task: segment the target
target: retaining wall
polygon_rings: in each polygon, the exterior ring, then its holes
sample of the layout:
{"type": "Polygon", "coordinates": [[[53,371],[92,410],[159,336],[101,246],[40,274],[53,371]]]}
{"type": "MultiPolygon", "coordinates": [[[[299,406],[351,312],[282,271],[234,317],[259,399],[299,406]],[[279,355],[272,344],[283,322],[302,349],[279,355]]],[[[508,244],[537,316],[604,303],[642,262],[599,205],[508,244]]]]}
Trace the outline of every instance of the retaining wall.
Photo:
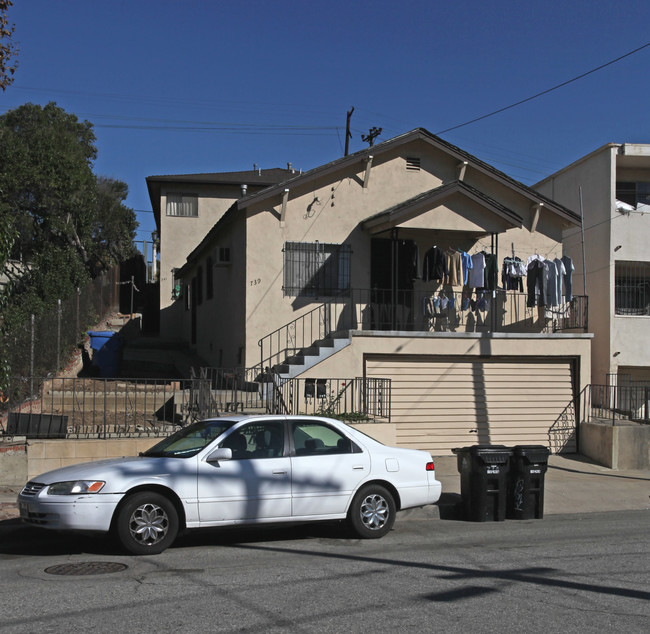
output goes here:
{"type": "Polygon", "coordinates": [[[627,422],[623,422],[613,425],[611,423],[583,422],[580,427],[580,453],[593,460],[597,463],[612,469],[650,469],[650,425],[627,422]]]}

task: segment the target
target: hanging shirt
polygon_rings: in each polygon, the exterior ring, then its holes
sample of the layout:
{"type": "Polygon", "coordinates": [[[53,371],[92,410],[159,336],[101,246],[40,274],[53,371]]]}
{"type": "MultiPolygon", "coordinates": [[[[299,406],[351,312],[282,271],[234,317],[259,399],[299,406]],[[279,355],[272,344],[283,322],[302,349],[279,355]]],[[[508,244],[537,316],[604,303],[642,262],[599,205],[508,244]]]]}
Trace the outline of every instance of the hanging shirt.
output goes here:
{"type": "Polygon", "coordinates": [[[462,285],[463,274],[462,273],[462,257],[460,252],[450,249],[445,252],[448,273],[445,279],[445,283],[454,286],[458,286],[462,285]]]}
{"type": "Polygon", "coordinates": [[[496,290],[497,287],[498,273],[497,257],[493,254],[485,254],[485,270],[484,275],[485,279],[484,288],[491,290],[496,290]]]}
{"type": "Polygon", "coordinates": [[[534,307],[535,305],[546,306],[547,288],[547,284],[546,269],[543,260],[536,256],[528,259],[527,274],[527,307],[534,307]]]}
{"type": "Polygon", "coordinates": [[[468,283],[470,270],[472,269],[472,260],[470,255],[466,252],[460,251],[461,255],[462,262],[463,276],[463,285],[467,285],[468,283]]]}
{"type": "Polygon", "coordinates": [[[448,274],[447,261],[444,253],[438,246],[432,246],[425,254],[423,262],[423,273],[422,277],[424,281],[437,280],[441,280],[448,274]]]}
{"type": "Polygon", "coordinates": [[[564,287],[565,297],[567,302],[572,302],[572,275],[574,270],[574,266],[570,257],[566,255],[561,258],[565,267],[564,282],[564,287]]]}
{"type": "Polygon", "coordinates": [[[563,281],[566,274],[566,269],[564,264],[561,259],[555,257],[554,262],[557,271],[556,276],[556,305],[561,305],[563,302],[563,281]]]}
{"type": "Polygon", "coordinates": [[[470,272],[468,285],[473,288],[482,288],[485,282],[484,276],[485,268],[485,257],[483,253],[478,253],[471,256],[472,266],[470,272]]]}
{"type": "Polygon", "coordinates": [[[553,306],[557,305],[557,296],[556,291],[557,273],[555,265],[552,260],[545,260],[544,263],[546,283],[545,305],[549,306],[553,306]]]}

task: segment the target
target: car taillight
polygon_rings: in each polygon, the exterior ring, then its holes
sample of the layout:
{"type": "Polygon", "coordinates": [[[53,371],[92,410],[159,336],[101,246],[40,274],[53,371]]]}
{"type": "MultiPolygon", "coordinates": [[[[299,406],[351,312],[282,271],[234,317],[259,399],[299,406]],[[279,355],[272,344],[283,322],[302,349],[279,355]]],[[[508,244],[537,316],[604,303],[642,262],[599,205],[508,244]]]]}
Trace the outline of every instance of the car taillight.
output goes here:
{"type": "Polygon", "coordinates": [[[435,471],[434,462],[429,462],[427,463],[426,464],[426,471],[435,471]]]}

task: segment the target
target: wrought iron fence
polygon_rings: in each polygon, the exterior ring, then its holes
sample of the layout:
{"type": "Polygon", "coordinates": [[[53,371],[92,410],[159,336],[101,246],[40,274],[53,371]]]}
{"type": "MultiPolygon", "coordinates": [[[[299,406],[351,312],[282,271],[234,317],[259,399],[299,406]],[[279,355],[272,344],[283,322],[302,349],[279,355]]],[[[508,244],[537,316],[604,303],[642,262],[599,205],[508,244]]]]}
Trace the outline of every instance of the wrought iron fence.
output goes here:
{"type": "Polygon", "coordinates": [[[390,421],[390,379],[294,379],[279,384],[277,375],[253,377],[252,370],[233,370],[202,368],[197,376],[185,380],[163,379],[53,378],[23,377],[11,379],[0,401],[0,430],[4,435],[34,438],[103,438],[168,435],[179,427],[204,418],[237,412],[252,414],[276,413],[287,414],[323,415],[350,421],[390,421]]]}
{"type": "Polygon", "coordinates": [[[391,414],[391,380],[386,378],[368,378],[358,377],[353,379],[297,378],[278,383],[276,379],[266,385],[270,386],[266,392],[267,408],[270,412],[292,415],[304,414],[309,415],[318,415],[335,418],[349,422],[390,422],[391,414]]]}
{"type": "Polygon", "coordinates": [[[621,421],[629,421],[650,424],[650,384],[635,384],[631,383],[619,385],[590,385],[581,393],[583,420],[590,422],[594,421],[609,422],[614,425],[621,421]]]}
{"type": "Polygon", "coordinates": [[[105,438],[119,436],[160,436],[169,434],[179,426],[195,420],[209,409],[201,399],[200,381],[192,380],[175,381],[152,379],[43,378],[12,378],[0,404],[0,425],[5,435],[35,437],[82,438],[105,438]]]}

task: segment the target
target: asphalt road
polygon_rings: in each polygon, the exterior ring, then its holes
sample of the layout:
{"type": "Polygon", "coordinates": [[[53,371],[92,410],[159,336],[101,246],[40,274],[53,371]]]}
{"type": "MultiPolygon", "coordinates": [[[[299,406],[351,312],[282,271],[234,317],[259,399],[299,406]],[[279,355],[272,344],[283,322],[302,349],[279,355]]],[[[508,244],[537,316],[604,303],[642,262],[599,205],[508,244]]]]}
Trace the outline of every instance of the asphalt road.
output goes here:
{"type": "Polygon", "coordinates": [[[174,547],[157,557],[126,557],[106,541],[47,532],[20,525],[16,520],[0,522],[0,632],[82,632],[381,632],[412,631],[443,632],[580,632],[603,631],[647,632],[650,615],[650,511],[616,512],[549,516],[542,520],[477,523],[418,519],[398,520],[395,529],[383,540],[363,541],[349,539],[337,525],[252,530],[200,531],[183,536],[174,547]],[[123,571],[88,575],[52,574],[45,569],[74,563],[74,572],[92,563],[127,565],[123,571]]]}

